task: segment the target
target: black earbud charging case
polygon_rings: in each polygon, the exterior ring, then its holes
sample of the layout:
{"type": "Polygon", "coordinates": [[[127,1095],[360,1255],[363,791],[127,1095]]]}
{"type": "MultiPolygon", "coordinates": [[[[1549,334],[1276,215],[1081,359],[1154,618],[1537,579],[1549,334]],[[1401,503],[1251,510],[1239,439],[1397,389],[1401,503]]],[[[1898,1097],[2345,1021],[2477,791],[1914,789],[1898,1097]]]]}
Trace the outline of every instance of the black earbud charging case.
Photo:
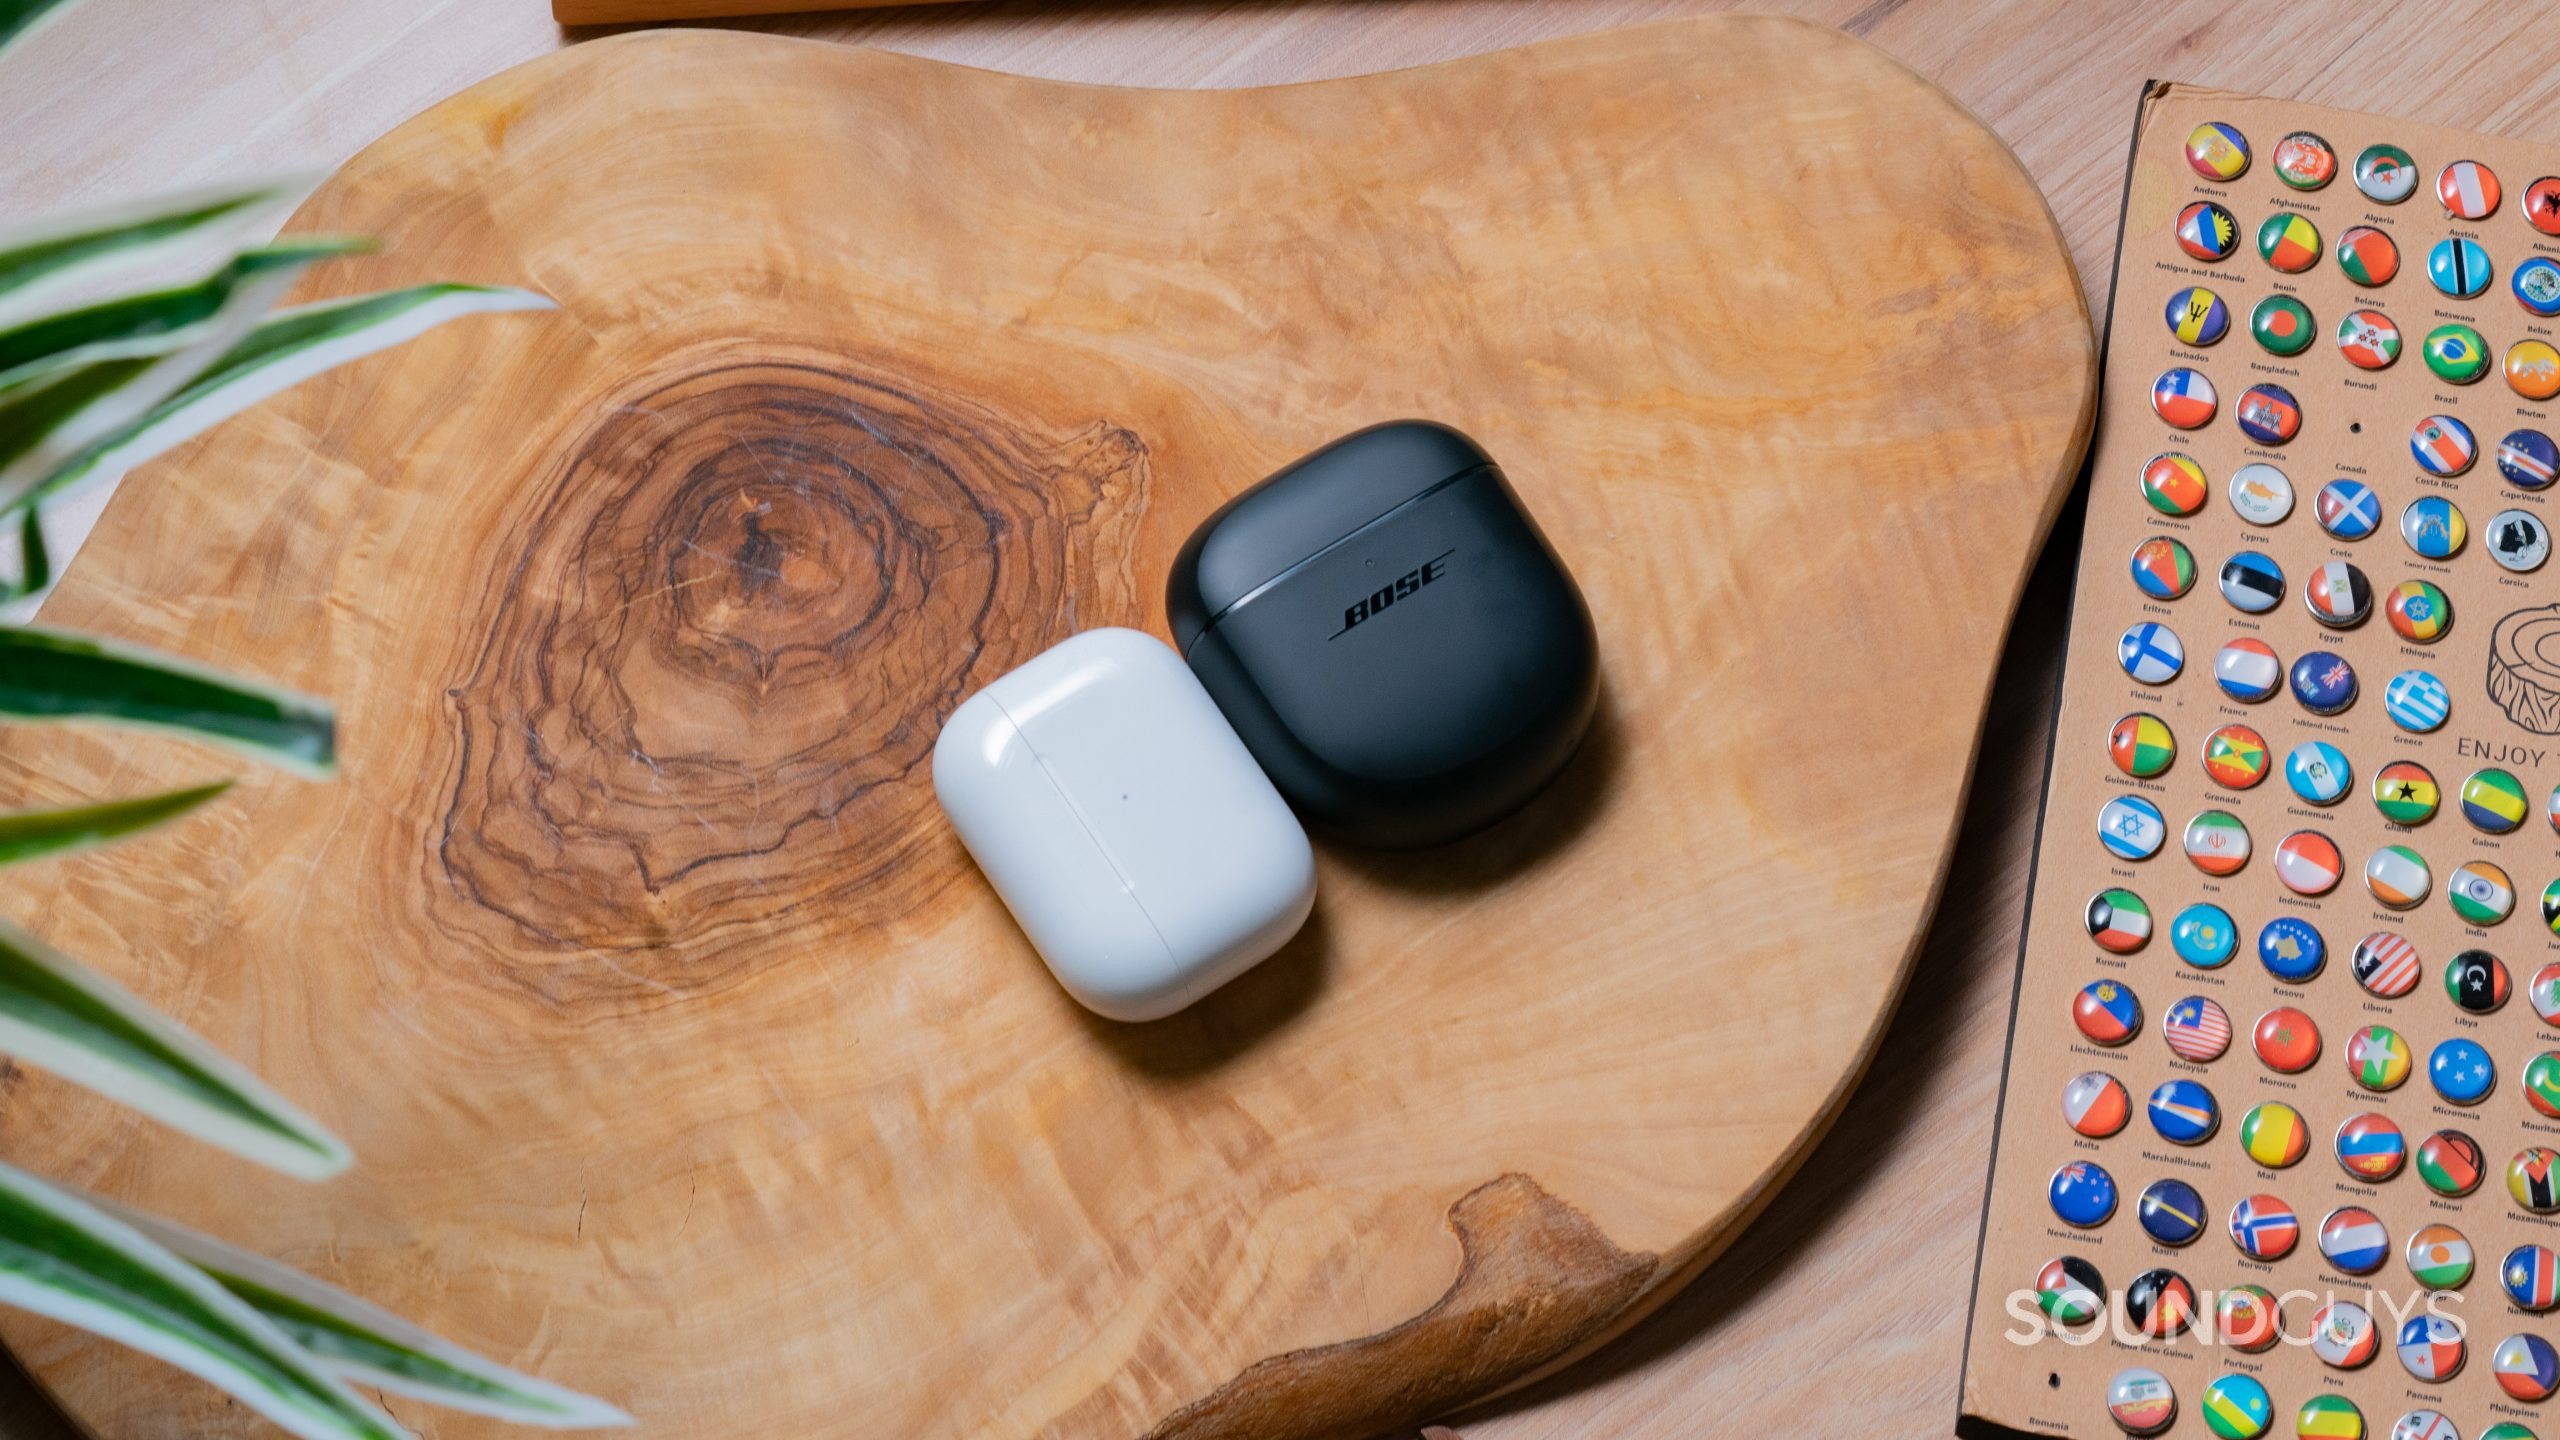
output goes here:
{"type": "Polygon", "coordinates": [[[1564,767],[1589,727],[1598,696],[1596,633],[1582,594],[1490,455],[1460,432],[1431,422],[1397,421],[1362,430],[1315,451],[1236,496],[1206,519],[1181,548],[1168,583],[1168,615],[1175,645],[1274,784],[1313,827],[1353,844],[1395,849],[1434,845],[1486,827],[1526,803],[1564,767]]]}

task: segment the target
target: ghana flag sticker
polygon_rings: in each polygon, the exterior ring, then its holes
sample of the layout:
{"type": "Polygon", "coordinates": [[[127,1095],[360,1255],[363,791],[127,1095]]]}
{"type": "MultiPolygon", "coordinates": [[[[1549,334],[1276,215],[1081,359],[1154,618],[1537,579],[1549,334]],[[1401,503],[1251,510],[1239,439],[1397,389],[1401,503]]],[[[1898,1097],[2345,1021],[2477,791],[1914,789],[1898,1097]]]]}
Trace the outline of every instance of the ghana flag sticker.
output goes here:
{"type": "Polygon", "coordinates": [[[2403,760],[2389,763],[2376,773],[2372,793],[2374,802],[2382,817],[2397,825],[2413,827],[2424,823],[2437,813],[2440,801],[2438,786],[2431,773],[2417,762],[2403,760]]]}

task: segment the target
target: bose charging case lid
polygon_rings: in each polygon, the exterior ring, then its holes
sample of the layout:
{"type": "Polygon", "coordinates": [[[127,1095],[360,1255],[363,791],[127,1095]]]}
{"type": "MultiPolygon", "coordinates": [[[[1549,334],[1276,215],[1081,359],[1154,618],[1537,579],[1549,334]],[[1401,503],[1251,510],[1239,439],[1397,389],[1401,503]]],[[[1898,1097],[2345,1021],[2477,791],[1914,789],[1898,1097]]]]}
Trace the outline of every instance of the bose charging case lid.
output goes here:
{"type": "Polygon", "coordinates": [[[1587,732],[1598,697],[1596,633],[1580,590],[1490,454],[1454,429],[1427,421],[1395,421],[1345,436],[1268,477],[1215,511],[1184,543],[1168,581],[1168,621],[1186,661],[1277,787],[1313,826],[1356,843],[1404,849],[1446,841],[1486,826],[1522,805],[1559,772],[1587,732]]]}
{"type": "Polygon", "coordinates": [[[1294,935],[1311,911],[1314,889],[1313,854],[1302,828],[1189,670],[1164,643],[1135,630],[1112,628],[1079,633],[1006,674],[962,702],[938,736],[931,764],[936,795],[962,841],[1061,985],[1081,1004],[1112,1019],[1147,1020],[1174,1013],[1258,963],[1294,935]]]}

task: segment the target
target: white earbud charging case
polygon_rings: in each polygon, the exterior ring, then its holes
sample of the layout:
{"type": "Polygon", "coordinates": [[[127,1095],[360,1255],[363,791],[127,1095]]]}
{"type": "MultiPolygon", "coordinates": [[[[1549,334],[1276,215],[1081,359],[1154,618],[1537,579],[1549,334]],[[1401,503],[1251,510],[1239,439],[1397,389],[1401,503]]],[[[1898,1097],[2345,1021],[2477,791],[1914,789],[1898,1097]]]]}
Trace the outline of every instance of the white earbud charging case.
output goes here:
{"type": "Polygon", "coordinates": [[[1315,888],[1311,847],[1301,825],[1192,672],[1170,647],[1136,630],[1111,628],[1079,633],[999,678],[961,704],[936,740],[932,771],[938,799],[970,853],[1061,985],[1086,1008],[1120,1021],[1150,1020],[1176,1012],[1265,959],[1299,930],[1311,910],[1315,888]]]}

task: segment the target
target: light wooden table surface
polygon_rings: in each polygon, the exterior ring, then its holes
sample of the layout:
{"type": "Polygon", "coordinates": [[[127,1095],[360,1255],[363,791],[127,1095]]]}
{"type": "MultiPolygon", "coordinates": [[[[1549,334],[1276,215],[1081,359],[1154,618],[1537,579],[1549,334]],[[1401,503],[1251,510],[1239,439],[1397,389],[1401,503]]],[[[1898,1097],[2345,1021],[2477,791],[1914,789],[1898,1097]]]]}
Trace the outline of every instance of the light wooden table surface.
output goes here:
{"type": "MultiPolygon", "coordinates": [[[[2044,188],[2077,256],[2094,312],[2103,314],[2123,162],[2139,82],[2155,76],[2309,99],[2560,144],[2560,80],[2547,65],[2560,10],[2541,3],[2265,3],[1946,0],[1814,0],[1736,7],[1703,0],[1397,0],[1320,4],[1114,0],[1109,3],[971,5],[748,22],[743,28],[861,42],[1026,74],[1137,85],[1243,86],[1393,68],[1677,14],[1724,8],[1792,9],[1857,33],[1951,90],[2014,145],[2044,188]]],[[[2067,595],[2068,539],[2032,580],[1987,730],[1968,817],[1935,929],[1901,1013],[1849,1113],[1759,1223],[1666,1309],[1580,1368],[1460,1422],[1466,1440],[1769,1434],[1947,1435],[1956,1407],[1957,1364],[2006,1026],[2017,929],[2067,595]]],[[[542,0],[266,0],[252,7],[179,0],[89,0],[13,56],[0,95],[0,217],[227,175],[334,163],[415,110],[498,69],[565,43],[542,0]]],[[[16,1377],[0,1371],[0,1438],[69,1436],[16,1377]]]]}

